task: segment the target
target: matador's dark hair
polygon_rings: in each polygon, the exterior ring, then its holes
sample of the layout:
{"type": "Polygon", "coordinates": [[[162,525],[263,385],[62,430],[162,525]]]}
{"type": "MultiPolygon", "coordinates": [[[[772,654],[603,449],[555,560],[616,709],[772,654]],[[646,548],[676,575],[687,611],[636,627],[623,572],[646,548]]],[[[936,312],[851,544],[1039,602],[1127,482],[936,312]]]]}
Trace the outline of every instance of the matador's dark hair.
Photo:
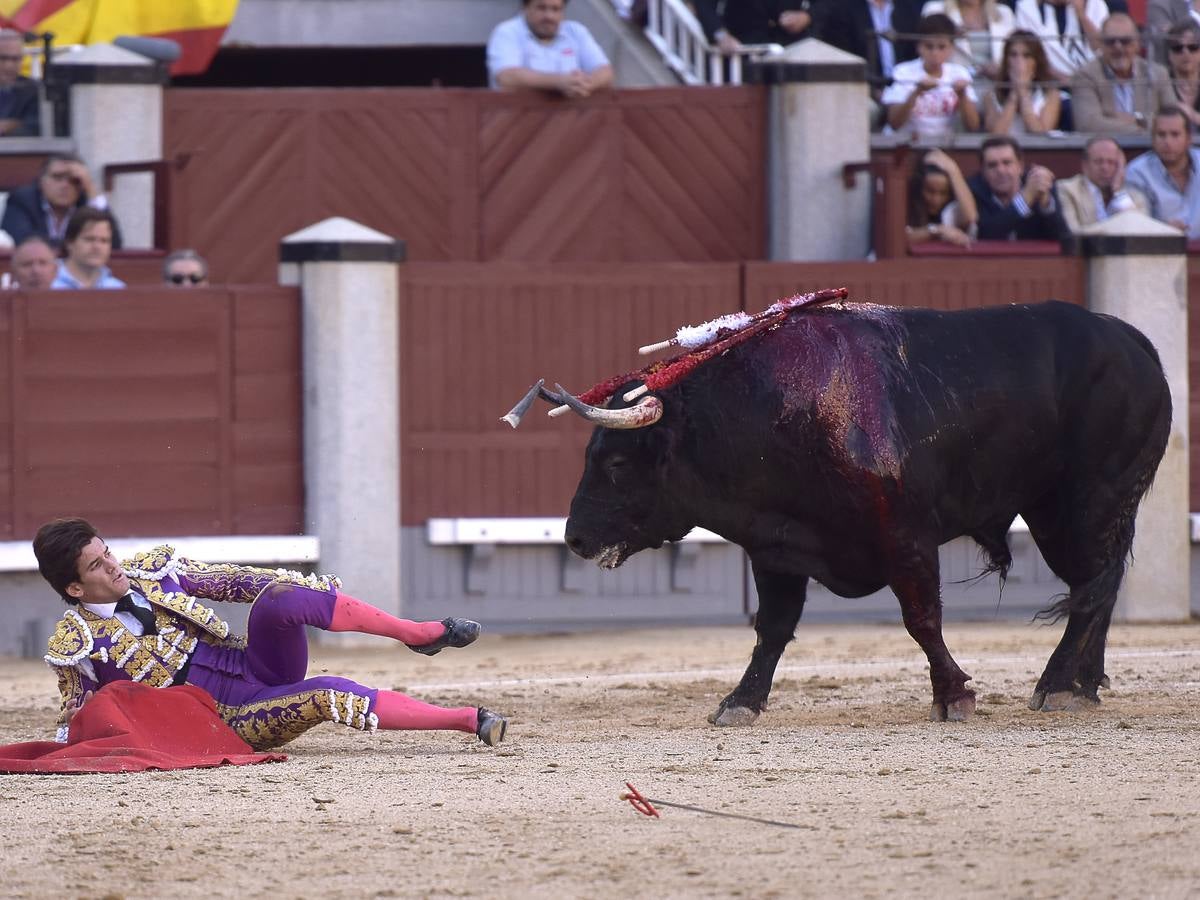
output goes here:
{"type": "Polygon", "coordinates": [[[77,605],[79,601],[67,593],[66,589],[70,584],[79,580],[78,561],[82,550],[98,535],[94,527],[83,518],[59,518],[44,524],[37,533],[33,542],[33,549],[38,562],[39,572],[54,589],[68,604],[77,605]]]}

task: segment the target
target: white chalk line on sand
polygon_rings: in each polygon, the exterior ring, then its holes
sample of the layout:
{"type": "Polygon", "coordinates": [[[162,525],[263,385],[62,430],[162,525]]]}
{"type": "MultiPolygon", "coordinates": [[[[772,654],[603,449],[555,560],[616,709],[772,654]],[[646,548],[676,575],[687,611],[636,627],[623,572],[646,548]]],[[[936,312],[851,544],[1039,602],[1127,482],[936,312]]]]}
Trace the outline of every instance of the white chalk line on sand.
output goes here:
{"type": "MultiPolygon", "coordinates": [[[[586,683],[591,685],[668,680],[693,680],[705,678],[737,678],[743,673],[744,667],[711,668],[603,674],[585,673],[539,677],[452,682],[406,684],[407,691],[475,690],[511,687],[549,687],[586,683]]],[[[894,659],[876,659],[851,662],[826,661],[802,665],[779,665],[775,676],[861,671],[892,667],[900,669],[915,667],[924,670],[928,664],[917,658],[912,660],[894,659]]],[[[1166,649],[1111,651],[1106,652],[1106,660],[1187,657],[1200,657],[1200,649],[1166,649]]],[[[959,659],[960,664],[968,667],[999,663],[1027,663],[1033,665],[1043,665],[1045,660],[1029,655],[1015,656],[985,656],[959,659]]]]}

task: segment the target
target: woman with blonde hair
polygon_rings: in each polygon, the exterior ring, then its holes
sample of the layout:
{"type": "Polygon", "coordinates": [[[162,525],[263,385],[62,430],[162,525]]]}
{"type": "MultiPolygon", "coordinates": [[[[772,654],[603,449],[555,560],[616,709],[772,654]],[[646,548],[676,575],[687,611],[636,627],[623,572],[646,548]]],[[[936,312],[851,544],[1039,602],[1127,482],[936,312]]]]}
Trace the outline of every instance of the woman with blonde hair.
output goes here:
{"type": "Polygon", "coordinates": [[[945,13],[959,29],[955,55],[952,61],[964,66],[977,75],[994,80],[1002,68],[1002,44],[1015,26],[1014,12],[1008,6],[996,0],[928,0],[921,9],[922,17],[937,13],[945,13]]]}
{"type": "Polygon", "coordinates": [[[1062,111],[1061,95],[1053,81],[1053,77],[1045,50],[1040,39],[1030,31],[1018,30],[1010,34],[1003,47],[1004,70],[994,88],[984,99],[983,110],[986,130],[992,134],[1040,134],[1057,128],[1062,111]]]}

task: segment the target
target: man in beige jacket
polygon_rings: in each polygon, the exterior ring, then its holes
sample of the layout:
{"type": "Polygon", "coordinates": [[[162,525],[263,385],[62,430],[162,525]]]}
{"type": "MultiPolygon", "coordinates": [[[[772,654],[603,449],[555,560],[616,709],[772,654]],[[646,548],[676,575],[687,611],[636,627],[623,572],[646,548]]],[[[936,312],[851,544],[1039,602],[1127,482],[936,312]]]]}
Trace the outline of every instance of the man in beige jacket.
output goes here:
{"type": "Polygon", "coordinates": [[[1133,209],[1149,214],[1149,204],[1145,196],[1137,189],[1125,186],[1125,155],[1112,137],[1096,136],[1087,141],[1083,151],[1080,174],[1056,182],[1055,187],[1058,204],[1065,222],[1070,231],[1075,232],[1122,211],[1133,209]]]}
{"type": "Polygon", "coordinates": [[[1140,58],[1140,41],[1136,24],[1127,14],[1113,14],[1102,24],[1101,55],[1080,67],[1071,78],[1071,98],[1075,131],[1112,134],[1148,132],[1150,118],[1160,107],[1176,103],[1167,70],[1162,66],[1140,58]]]}

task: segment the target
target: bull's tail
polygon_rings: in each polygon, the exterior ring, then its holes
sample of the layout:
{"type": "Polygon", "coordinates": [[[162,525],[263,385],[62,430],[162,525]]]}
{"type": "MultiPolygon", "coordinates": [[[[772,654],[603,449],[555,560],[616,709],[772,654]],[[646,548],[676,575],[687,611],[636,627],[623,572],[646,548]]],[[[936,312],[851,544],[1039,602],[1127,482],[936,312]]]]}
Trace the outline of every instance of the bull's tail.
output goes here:
{"type": "Polygon", "coordinates": [[[1035,614],[1034,619],[1050,623],[1054,623],[1069,615],[1077,613],[1088,617],[1100,611],[1110,612],[1116,602],[1118,590],[1123,579],[1126,567],[1126,559],[1122,556],[1108,566],[1096,577],[1074,588],[1068,593],[1056,595],[1052,600],[1051,605],[1035,614]]]}

